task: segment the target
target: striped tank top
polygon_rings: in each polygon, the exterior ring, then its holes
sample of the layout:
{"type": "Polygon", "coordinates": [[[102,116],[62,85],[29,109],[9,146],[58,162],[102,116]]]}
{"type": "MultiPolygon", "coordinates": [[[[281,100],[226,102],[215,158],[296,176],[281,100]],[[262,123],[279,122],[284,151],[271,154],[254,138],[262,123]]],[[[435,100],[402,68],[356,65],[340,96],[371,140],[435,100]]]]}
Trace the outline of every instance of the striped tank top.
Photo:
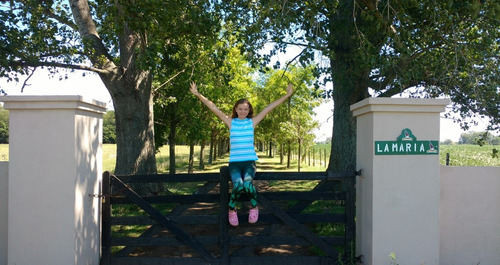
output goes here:
{"type": "Polygon", "coordinates": [[[258,160],[255,150],[254,145],[254,133],[253,122],[251,118],[247,118],[242,120],[237,118],[233,118],[231,123],[230,136],[230,155],[229,162],[252,161],[258,160]]]}

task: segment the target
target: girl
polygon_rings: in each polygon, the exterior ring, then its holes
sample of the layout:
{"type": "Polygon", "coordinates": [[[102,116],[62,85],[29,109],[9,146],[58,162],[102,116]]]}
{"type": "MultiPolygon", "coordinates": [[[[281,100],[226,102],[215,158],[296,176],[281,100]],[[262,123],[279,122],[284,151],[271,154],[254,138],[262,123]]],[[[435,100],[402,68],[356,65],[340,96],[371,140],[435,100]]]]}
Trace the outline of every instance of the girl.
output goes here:
{"type": "Polygon", "coordinates": [[[258,219],[257,195],[256,190],[253,185],[256,169],[255,162],[258,158],[254,148],[254,129],[265,116],[272,110],[278,106],[293,94],[293,87],[291,83],[288,84],[286,95],[271,103],[258,114],[254,116],[254,111],[252,106],[249,101],[245,99],[241,99],[236,102],[233,108],[231,118],[216,107],[215,104],[206,98],[198,92],[196,82],[191,82],[190,91],[198,98],[218,117],[227,125],[230,131],[230,147],[229,170],[233,184],[233,187],[230,198],[228,215],[229,223],[233,226],[238,226],[239,222],[236,209],[236,203],[242,192],[246,192],[250,200],[251,206],[248,219],[248,223],[256,223],[258,219]]]}

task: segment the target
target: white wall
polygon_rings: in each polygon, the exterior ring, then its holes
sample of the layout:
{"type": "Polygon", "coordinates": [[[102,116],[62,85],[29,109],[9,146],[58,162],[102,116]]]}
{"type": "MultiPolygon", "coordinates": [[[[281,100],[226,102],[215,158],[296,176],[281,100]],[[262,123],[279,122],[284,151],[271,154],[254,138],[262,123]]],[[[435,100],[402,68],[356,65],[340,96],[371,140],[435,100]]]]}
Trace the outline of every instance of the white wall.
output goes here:
{"type": "Polygon", "coordinates": [[[0,162],[0,265],[7,265],[7,247],[8,215],[8,162],[0,162]]]}
{"type": "Polygon", "coordinates": [[[450,167],[442,166],[440,184],[441,188],[440,201],[440,265],[476,264],[485,265],[500,265],[500,167],[450,167]]]}

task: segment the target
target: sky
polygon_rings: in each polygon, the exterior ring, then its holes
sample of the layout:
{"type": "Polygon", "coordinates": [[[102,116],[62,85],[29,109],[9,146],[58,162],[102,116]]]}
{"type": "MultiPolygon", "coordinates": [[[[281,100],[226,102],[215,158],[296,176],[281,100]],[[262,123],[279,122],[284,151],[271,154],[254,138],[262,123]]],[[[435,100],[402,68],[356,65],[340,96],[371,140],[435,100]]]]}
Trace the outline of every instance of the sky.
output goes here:
{"type": "MultiPolygon", "coordinates": [[[[59,81],[58,77],[54,78],[49,78],[47,72],[38,69],[37,71],[28,82],[29,85],[25,87],[23,93],[21,90],[24,78],[19,83],[9,82],[4,78],[0,79],[0,88],[6,91],[7,95],[82,95],[108,104],[108,109],[112,109],[112,103],[110,95],[96,74],[88,73],[82,77],[82,72],[78,72],[70,74],[68,79],[59,81]]],[[[333,104],[330,100],[315,108],[315,119],[319,122],[320,128],[314,131],[316,137],[316,141],[323,141],[332,136],[333,122],[332,114],[333,104]]],[[[450,119],[444,118],[442,113],[440,123],[440,141],[444,141],[448,139],[458,143],[460,136],[464,132],[457,123],[450,119]]],[[[479,126],[473,128],[469,131],[484,131],[488,122],[479,121],[479,126]]]]}

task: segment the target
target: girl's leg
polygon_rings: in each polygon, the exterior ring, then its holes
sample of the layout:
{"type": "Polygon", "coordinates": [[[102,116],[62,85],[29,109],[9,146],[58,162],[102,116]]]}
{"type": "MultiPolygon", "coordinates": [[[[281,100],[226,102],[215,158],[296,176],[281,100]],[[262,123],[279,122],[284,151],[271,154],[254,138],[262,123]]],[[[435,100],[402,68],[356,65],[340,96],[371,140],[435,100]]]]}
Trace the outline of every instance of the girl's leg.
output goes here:
{"type": "Polygon", "coordinates": [[[255,163],[253,160],[251,163],[247,164],[243,172],[244,182],[243,180],[243,185],[244,189],[248,196],[249,197],[252,208],[250,209],[248,218],[248,222],[252,224],[257,222],[259,217],[259,210],[257,206],[257,192],[253,184],[253,180],[255,176],[256,166],[255,168],[255,163]]]}
{"type": "Polygon", "coordinates": [[[256,169],[255,162],[251,161],[245,168],[243,172],[243,187],[248,196],[249,197],[252,208],[258,207],[257,206],[257,192],[253,184],[253,180],[255,176],[256,169]]]}
{"type": "Polygon", "coordinates": [[[244,190],[243,181],[240,166],[239,168],[238,164],[233,162],[234,163],[229,163],[229,168],[231,179],[233,184],[233,188],[230,196],[229,205],[230,210],[235,210],[237,202],[244,190]]]}

